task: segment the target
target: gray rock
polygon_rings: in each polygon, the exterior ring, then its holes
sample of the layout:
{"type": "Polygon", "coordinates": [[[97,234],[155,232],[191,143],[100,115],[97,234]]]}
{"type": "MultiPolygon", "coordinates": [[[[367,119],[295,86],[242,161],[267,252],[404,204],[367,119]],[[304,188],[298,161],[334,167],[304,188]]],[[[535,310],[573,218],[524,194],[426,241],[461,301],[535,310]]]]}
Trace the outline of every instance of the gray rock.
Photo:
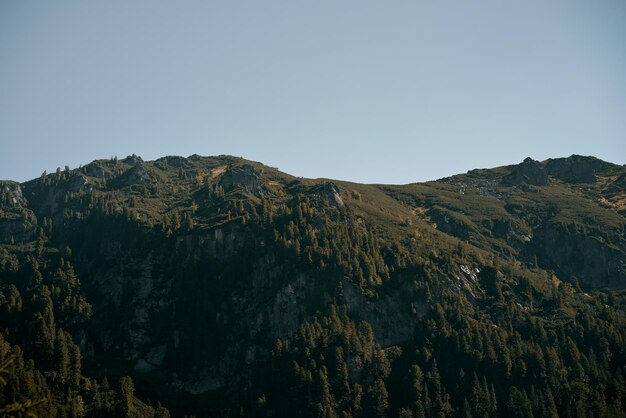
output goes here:
{"type": "Polygon", "coordinates": [[[135,154],[133,154],[128,156],[124,159],[121,161],[123,162],[130,165],[134,165],[132,166],[143,164],[143,159],[135,154]]]}
{"type": "Polygon", "coordinates": [[[187,168],[192,167],[187,158],[179,156],[166,156],[159,159],[155,161],[155,166],[162,169],[166,169],[167,167],[182,168],[187,168]]]}
{"type": "Polygon", "coordinates": [[[146,186],[152,183],[152,179],[151,175],[149,171],[142,162],[132,167],[114,179],[110,181],[110,186],[116,188],[121,188],[134,185],[139,185],[146,186]]]}
{"type": "Polygon", "coordinates": [[[248,164],[240,166],[232,166],[227,169],[220,179],[220,185],[228,192],[233,191],[236,189],[242,189],[250,193],[258,195],[262,193],[262,184],[260,171],[248,164]]]}
{"type": "Polygon", "coordinates": [[[22,210],[11,212],[3,212],[0,215],[0,242],[5,243],[21,243],[31,241],[36,237],[37,227],[37,219],[33,212],[27,209],[20,209],[22,210]]]}
{"type": "Polygon", "coordinates": [[[109,170],[104,167],[98,162],[94,162],[89,164],[83,168],[83,172],[88,176],[93,177],[104,180],[107,180],[113,177],[113,174],[109,170]]]}
{"type": "Polygon", "coordinates": [[[89,181],[84,175],[80,174],[76,174],[69,179],[67,185],[67,190],[72,192],[89,191],[93,188],[89,181]]]}
{"type": "Polygon", "coordinates": [[[340,195],[339,187],[333,183],[327,182],[315,189],[315,194],[325,201],[328,205],[338,207],[344,206],[344,203],[340,195]]]}
{"type": "Polygon", "coordinates": [[[21,208],[26,206],[27,202],[23,194],[20,184],[12,181],[0,181],[0,208],[6,209],[11,208],[21,208]]]}
{"type": "Polygon", "coordinates": [[[36,235],[37,225],[37,219],[33,212],[27,208],[27,201],[23,194],[20,184],[12,181],[0,181],[0,242],[5,243],[20,243],[30,241],[34,239],[36,235]]]}
{"type": "Polygon", "coordinates": [[[545,169],[548,174],[563,181],[571,183],[596,183],[596,172],[609,166],[610,165],[594,157],[586,157],[578,155],[573,155],[567,158],[550,159],[546,162],[545,169]]]}
{"type": "Polygon", "coordinates": [[[513,167],[510,174],[503,178],[503,184],[515,186],[523,184],[541,186],[545,186],[549,184],[549,180],[548,175],[545,171],[541,163],[530,158],[526,158],[523,162],[513,167]]]}
{"type": "Polygon", "coordinates": [[[594,235],[592,230],[588,235],[577,232],[574,225],[566,225],[558,223],[547,223],[537,230],[527,244],[530,254],[537,254],[539,265],[553,267],[559,277],[577,277],[581,283],[593,287],[611,287],[620,288],[626,281],[626,260],[625,241],[623,233],[616,232],[614,236],[601,238],[594,235]],[[606,245],[604,240],[611,242],[614,245],[606,245]]]}

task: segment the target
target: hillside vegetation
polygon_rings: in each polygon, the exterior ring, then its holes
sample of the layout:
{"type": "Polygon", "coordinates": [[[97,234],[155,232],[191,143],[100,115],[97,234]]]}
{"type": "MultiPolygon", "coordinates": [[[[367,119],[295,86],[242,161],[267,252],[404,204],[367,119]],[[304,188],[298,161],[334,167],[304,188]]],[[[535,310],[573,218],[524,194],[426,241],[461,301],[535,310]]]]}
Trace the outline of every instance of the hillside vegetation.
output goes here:
{"type": "Polygon", "coordinates": [[[234,157],[169,156],[150,162],[135,156],[95,161],[77,169],[64,169],[24,183],[0,181],[0,416],[119,417],[217,416],[301,417],[624,417],[626,408],[626,168],[590,157],[574,156],[540,162],[529,159],[512,166],[478,170],[430,182],[404,185],[367,185],[334,180],[297,178],[261,164],[234,157]]]}

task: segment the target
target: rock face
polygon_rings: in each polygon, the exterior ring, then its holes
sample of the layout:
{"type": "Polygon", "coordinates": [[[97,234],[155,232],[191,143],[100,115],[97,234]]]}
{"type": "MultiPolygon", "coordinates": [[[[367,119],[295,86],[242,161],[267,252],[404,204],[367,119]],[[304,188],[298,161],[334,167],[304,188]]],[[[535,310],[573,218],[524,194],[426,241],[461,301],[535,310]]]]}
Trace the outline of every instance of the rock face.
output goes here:
{"type": "Polygon", "coordinates": [[[37,219],[33,212],[27,208],[27,201],[23,194],[21,187],[18,183],[5,181],[0,182],[0,243],[20,243],[29,241],[35,238],[37,226],[37,219]]]}
{"type": "Polygon", "coordinates": [[[111,185],[114,187],[124,187],[134,185],[147,185],[152,182],[151,178],[150,173],[142,162],[140,162],[135,165],[126,171],[118,177],[111,181],[111,185]]]}
{"type": "Polygon", "coordinates": [[[328,204],[329,206],[336,207],[340,207],[345,205],[340,195],[338,186],[330,182],[328,182],[315,189],[315,194],[328,204]]]}
{"type": "Polygon", "coordinates": [[[113,177],[113,175],[109,169],[103,166],[102,162],[98,161],[95,161],[83,167],[83,170],[86,175],[104,180],[107,180],[113,177]]]}
{"type": "Polygon", "coordinates": [[[603,238],[578,232],[575,225],[547,224],[536,230],[532,239],[528,244],[528,249],[538,257],[539,264],[553,268],[559,277],[577,277],[582,284],[592,287],[622,287],[626,276],[626,252],[619,245],[609,246],[605,245],[604,241],[620,243],[619,232],[616,236],[603,238]]]}
{"type": "Polygon", "coordinates": [[[541,186],[545,186],[549,184],[549,180],[548,175],[545,171],[541,163],[530,158],[526,158],[523,162],[519,164],[512,169],[511,173],[503,178],[503,183],[507,185],[512,185],[514,186],[523,184],[541,186]]]}
{"type": "Polygon", "coordinates": [[[167,156],[159,159],[155,161],[155,166],[162,169],[166,169],[169,167],[177,168],[181,168],[185,169],[190,167],[188,159],[184,157],[178,156],[167,156]]]}
{"type": "Polygon", "coordinates": [[[596,172],[604,168],[607,164],[599,159],[592,157],[586,157],[578,155],[573,155],[567,158],[550,159],[546,162],[545,169],[548,174],[563,181],[571,183],[596,183],[596,172]]]}
{"type": "Polygon", "coordinates": [[[78,174],[71,177],[68,182],[67,190],[73,192],[79,192],[84,191],[89,192],[92,188],[92,186],[87,178],[81,174],[78,174]]]}
{"type": "Polygon", "coordinates": [[[0,217],[0,242],[5,243],[20,243],[27,242],[35,238],[37,226],[37,220],[34,214],[31,211],[27,210],[20,215],[8,218],[4,217],[0,217]]]}
{"type": "Polygon", "coordinates": [[[9,208],[20,208],[25,207],[27,203],[22,191],[21,187],[18,183],[10,181],[0,181],[0,208],[6,209],[9,208]]]}
{"type": "Polygon", "coordinates": [[[135,154],[134,154],[127,156],[122,162],[127,163],[125,164],[134,165],[143,164],[143,159],[135,154]]]}
{"type": "Polygon", "coordinates": [[[250,193],[255,194],[261,194],[262,188],[261,173],[251,165],[247,164],[240,166],[235,166],[229,167],[220,179],[220,184],[227,192],[235,190],[237,188],[241,188],[250,193]]]}

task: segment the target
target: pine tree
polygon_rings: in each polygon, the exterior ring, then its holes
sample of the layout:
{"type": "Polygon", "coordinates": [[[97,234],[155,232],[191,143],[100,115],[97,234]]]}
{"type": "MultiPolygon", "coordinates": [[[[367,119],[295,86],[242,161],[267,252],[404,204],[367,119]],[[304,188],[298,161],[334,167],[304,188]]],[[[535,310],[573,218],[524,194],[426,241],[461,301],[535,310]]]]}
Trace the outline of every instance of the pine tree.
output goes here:
{"type": "Polygon", "coordinates": [[[61,329],[58,329],[55,344],[55,361],[61,383],[67,383],[69,379],[70,371],[70,356],[68,348],[68,344],[66,338],[65,332],[61,329]]]}
{"type": "Polygon", "coordinates": [[[82,374],[81,365],[81,355],[79,347],[71,341],[71,337],[68,336],[69,342],[70,371],[69,378],[70,383],[74,388],[78,389],[80,386],[80,379],[82,374]]]}
{"type": "Polygon", "coordinates": [[[388,393],[384,383],[382,379],[377,379],[374,384],[370,386],[368,393],[371,403],[371,412],[372,416],[382,417],[386,416],[388,407],[388,393]]]}
{"type": "Polygon", "coordinates": [[[120,397],[118,403],[118,410],[121,415],[125,417],[133,417],[135,413],[134,400],[134,383],[130,377],[126,376],[121,378],[119,384],[120,397]]]}
{"type": "Polygon", "coordinates": [[[525,392],[520,392],[515,386],[511,386],[509,390],[509,395],[507,403],[507,408],[508,416],[512,418],[533,418],[533,413],[532,409],[531,404],[528,397],[525,392]]]}
{"type": "Polygon", "coordinates": [[[329,418],[334,416],[333,409],[333,401],[330,390],[330,386],[327,372],[326,367],[322,366],[318,372],[318,383],[317,398],[321,407],[322,414],[321,415],[322,417],[329,418]]]}

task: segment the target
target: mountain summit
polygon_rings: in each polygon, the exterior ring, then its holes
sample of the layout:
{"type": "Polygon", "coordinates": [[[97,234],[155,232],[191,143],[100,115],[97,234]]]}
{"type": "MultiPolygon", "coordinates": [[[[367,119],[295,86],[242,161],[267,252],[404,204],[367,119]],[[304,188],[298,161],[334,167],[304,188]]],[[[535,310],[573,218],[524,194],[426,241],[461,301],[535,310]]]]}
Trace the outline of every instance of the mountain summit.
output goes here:
{"type": "Polygon", "coordinates": [[[626,167],[579,155],[539,162],[528,158],[516,165],[476,170],[430,182],[401,185],[368,185],[335,180],[298,178],[262,164],[230,156],[167,156],[151,162],[134,155],[121,159],[97,160],[78,169],[58,171],[24,183],[0,181],[0,404],[48,416],[346,416],[474,416],[621,416],[626,406],[626,333],[626,167]]]}

